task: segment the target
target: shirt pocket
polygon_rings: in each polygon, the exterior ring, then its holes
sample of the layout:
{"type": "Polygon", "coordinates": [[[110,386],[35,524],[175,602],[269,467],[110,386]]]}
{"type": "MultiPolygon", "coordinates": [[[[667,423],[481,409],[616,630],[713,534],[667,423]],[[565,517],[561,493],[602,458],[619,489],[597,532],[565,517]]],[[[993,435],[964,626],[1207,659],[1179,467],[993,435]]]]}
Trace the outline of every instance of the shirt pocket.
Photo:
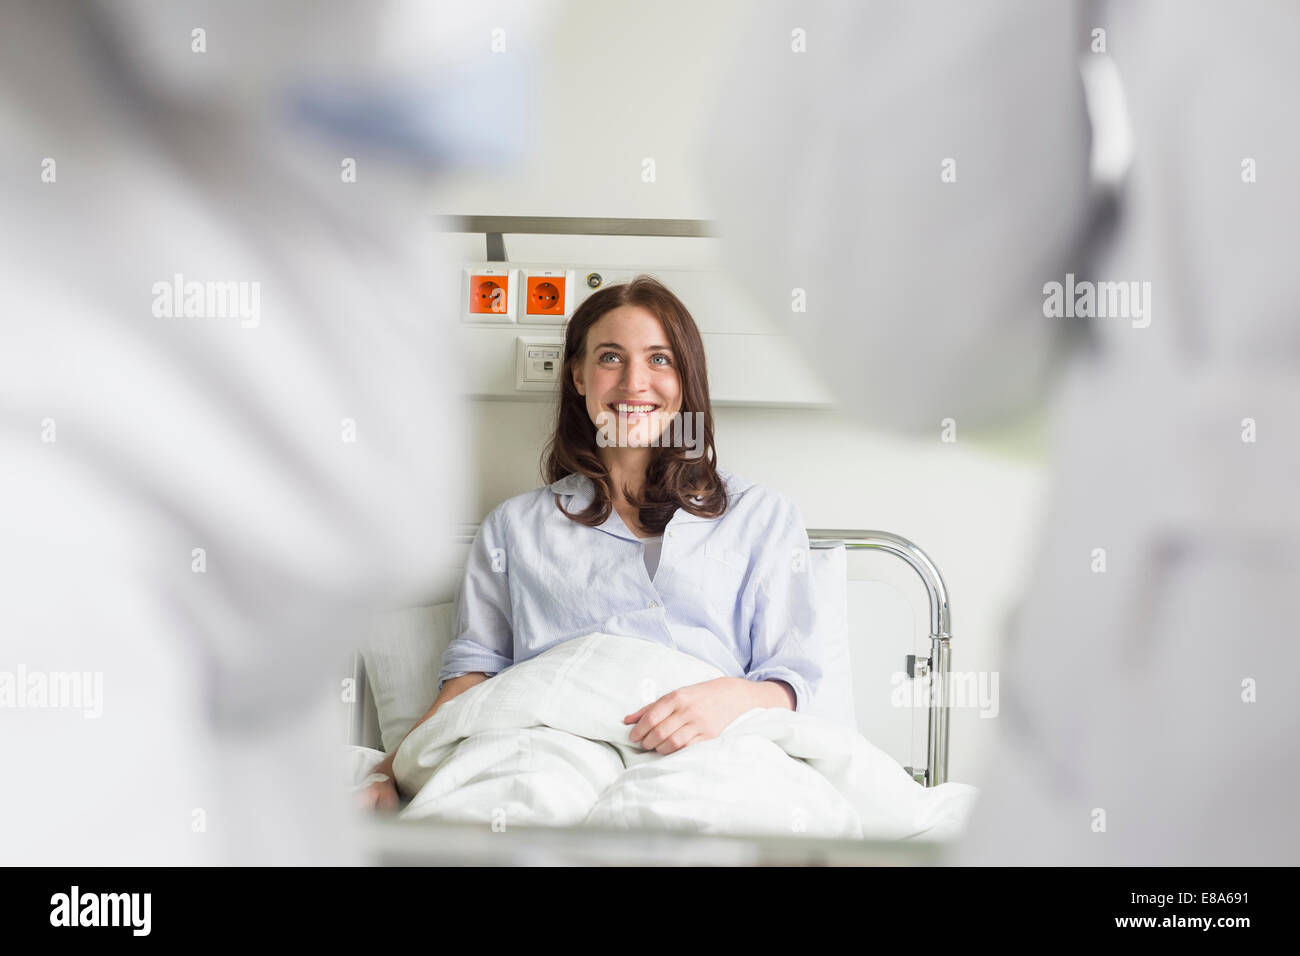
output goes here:
{"type": "Polygon", "coordinates": [[[717,611],[730,615],[737,608],[749,563],[749,556],[727,546],[722,542],[710,539],[706,541],[704,550],[705,556],[703,575],[709,600],[717,611]]]}
{"type": "Polygon", "coordinates": [[[705,544],[705,555],[711,560],[722,564],[742,574],[748,568],[749,560],[748,555],[733,549],[721,542],[710,538],[705,544]]]}

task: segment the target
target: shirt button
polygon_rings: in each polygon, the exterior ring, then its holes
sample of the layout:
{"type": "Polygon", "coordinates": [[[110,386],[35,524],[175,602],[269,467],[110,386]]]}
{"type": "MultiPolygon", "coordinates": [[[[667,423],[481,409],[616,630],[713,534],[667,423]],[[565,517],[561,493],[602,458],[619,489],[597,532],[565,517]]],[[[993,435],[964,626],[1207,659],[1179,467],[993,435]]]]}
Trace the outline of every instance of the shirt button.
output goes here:
{"type": "Polygon", "coordinates": [[[652,601],[648,603],[648,607],[652,609],[658,607],[659,603],[656,601],[652,601]]]}
{"type": "Polygon", "coordinates": [[[672,538],[675,534],[675,531],[671,530],[668,531],[668,536],[672,538]]]}

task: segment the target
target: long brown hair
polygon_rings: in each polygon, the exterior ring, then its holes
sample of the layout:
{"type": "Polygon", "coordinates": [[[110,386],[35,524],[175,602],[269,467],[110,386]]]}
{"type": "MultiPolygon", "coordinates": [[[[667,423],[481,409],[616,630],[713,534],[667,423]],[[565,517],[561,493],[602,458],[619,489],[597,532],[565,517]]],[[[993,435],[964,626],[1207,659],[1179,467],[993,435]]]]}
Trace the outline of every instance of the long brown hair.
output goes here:
{"type": "Polygon", "coordinates": [[[612,480],[598,452],[597,430],[573,381],[573,370],[585,360],[587,331],[609,311],[624,305],[642,306],[659,320],[667,334],[681,385],[681,414],[699,413],[698,456],[688,457],[686,447],[651,447],[651,459],[640,495],[623,488],[626,500],[638,510],[639,523],[653,534],[660,534],[679,507],[699,517],[714,518],[726,512],[727,492],[717,471],[713,424],[704,348],[698,327],[683,303],[664,285],[649,275],[640,275],[630,282],[613,285],[594,293],[577,308],[567,325],[559,398],[554,430],[543,454],[543,474],[548,484],[574,473],[587,476],[594,485],[594,497],[588,509],[578,513],[566,512],[557,494],[556,506],[574,521],[594,527],[606,521],[612,508],[612,480]]]}

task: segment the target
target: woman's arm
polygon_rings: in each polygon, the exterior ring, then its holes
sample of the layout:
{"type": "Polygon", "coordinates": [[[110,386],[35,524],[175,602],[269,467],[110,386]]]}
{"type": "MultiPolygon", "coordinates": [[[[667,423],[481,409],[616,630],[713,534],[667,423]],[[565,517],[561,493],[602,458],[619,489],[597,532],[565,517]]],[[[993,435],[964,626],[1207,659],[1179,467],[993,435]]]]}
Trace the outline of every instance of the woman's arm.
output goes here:
{"type": "Polygon", "coordinates": [[[775,684],[792,700],[791,710],[806,712],[823,681],[829,625],[826,609],[820,603],[813,578],[810,544],[802,516],[797,506],[782,495],[777,514],[765,536],[751,631],[751,666],[744,678],[766,685],[775,684]]]}
{"type": "MultiPolygon", "coordinates": [[[[491,675],[481,672],[471,672],[445,681],[440,692],[428,712],[413,724],[410,731],[403,737],[403,741],[418,726],[432,717],[441,705],[480,683],[488,679],[491,675]]],[[[371,773],[383,773],[391,775],[393,761],[401,742],[397,747],[372,769],[371,773]]]]}
{"type": "Polygon", "coordinates": [[[513,663],[513,616],[509,579],[509,547],[507,526],[502,509],[498,508],[488,515],[480,526],[468,553],[464,573],[455,599],[453,637],[442,656],[439,678],[450,681],[452,675],[477,672],[496,674],[513,663]]]}
{"type": "MultiPolygon", "coordinates": [[[[398,797],[393,771],[393,764],[397,751],[401,746],[396,747],[371,769],[370,774],[384,774],[388,780],[374,782],[361,792],[358,801],[363,809],[387,810],[397,807],[398,797]]],[[[488,679],[491,675],[481,672],[470,672],[445,681],[429,711],[415,723],[403,738],[403,742],[415,728],[432,717],[441,705],[488,679]]]]}
{"type": "MultiPolygon", "coordinates": [[[[438,693],[429,711],[412,726],[411,730],[432,717],[441,705],[509,666],[513,663],[512,615],[508,577],[508,537],[503,509],[498,507],[485,518],[473,540],[455,601],[453,638],[442,655],[438,693]]],[[[389,777],[362,790],[361,804],[367,808],[388,809],[397,807],[398,797],[392,767],[400,744],[370,771],[389,777]]]]}
{"type": "Polygon", "coordinates": [[[760,694],[761,706],[772,707],[784,706],[793,711],[797,710],[797,696],[789,682],[773,679],[768,679],[759,682],[755,682],[760,694]],[[773,685],[780,691],[781,695],[774,694],[767,689],[767,685],[773,685]]]}

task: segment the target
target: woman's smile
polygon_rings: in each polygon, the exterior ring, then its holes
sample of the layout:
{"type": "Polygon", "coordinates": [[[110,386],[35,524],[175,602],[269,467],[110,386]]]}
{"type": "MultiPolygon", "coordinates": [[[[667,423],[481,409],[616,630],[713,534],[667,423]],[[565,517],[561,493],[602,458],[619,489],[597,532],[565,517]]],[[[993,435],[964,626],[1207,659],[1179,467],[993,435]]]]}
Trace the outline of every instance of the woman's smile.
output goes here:
{"type": "Polygon", "coordinates": [[[634,402],[617,402],[613,403],[607,403],[606,407],[613,411],[618,415],[626,418],[629,422],[641,420],[647,418],[649,414],[658,409],[659,405],[654,403],[634,402]]]}

